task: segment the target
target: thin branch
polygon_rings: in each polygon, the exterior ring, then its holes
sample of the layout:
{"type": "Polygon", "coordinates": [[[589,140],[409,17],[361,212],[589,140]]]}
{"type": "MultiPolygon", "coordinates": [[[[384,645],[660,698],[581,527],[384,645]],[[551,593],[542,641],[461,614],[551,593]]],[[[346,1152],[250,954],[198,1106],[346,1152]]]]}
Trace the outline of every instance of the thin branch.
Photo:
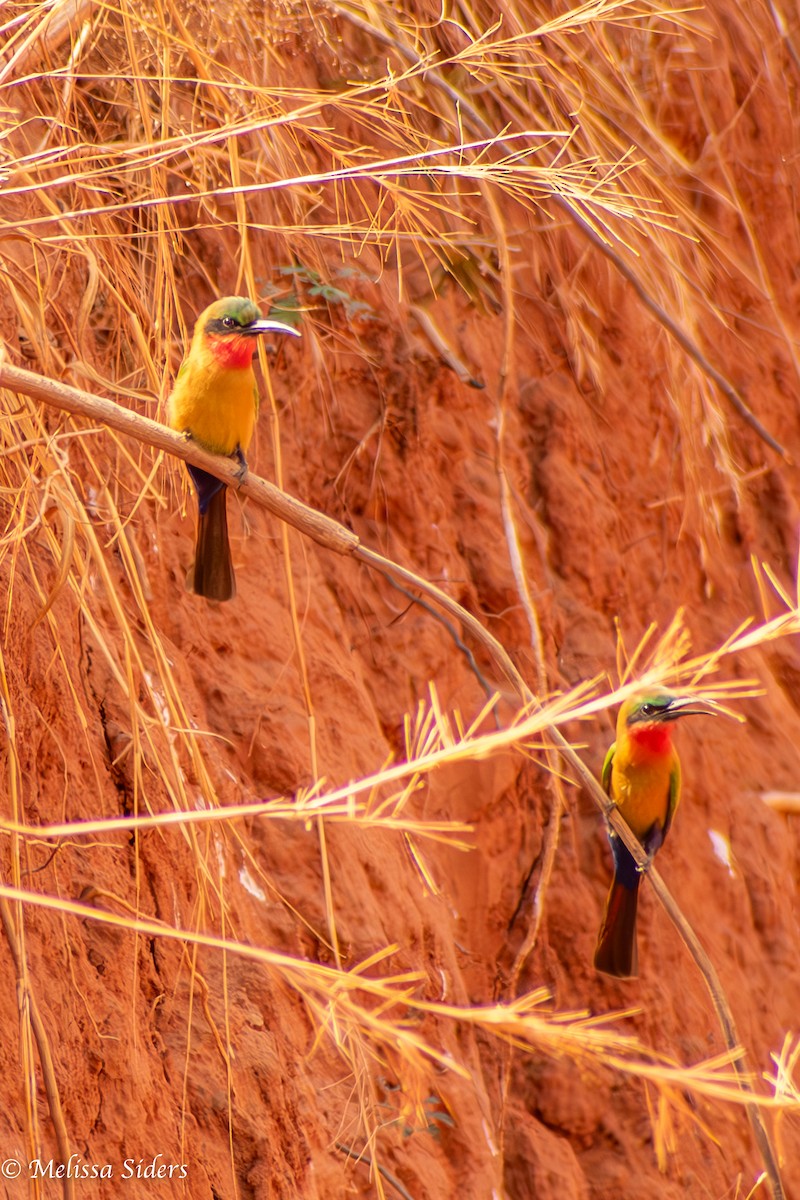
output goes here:
{"type": "MultiPolygon", "coordinates": [[[[500,642],[480,624],[477,619],[443,591],[414,572],[363,546],[357,536],[335,521],[249,472],[240,482],[235,461],[206,453],[195,443],[172,432],[167,427],[102,398],[0,361],[0,386],[99,422],[207,470],[321,545],[342,554],[351,554],[368,566],[423,592],[465,626],[482,644],[524,702],[538,708],[540,704],[500,642]]],[[[743,1055],[735,1058],[741,1044],[732,1013],[713,964],[639,842],[579,755],[556,727],[548,727],[549,736],[560,755],[573,770],[591,798],[632,855],[638,866],[649,874],[655,892],[686,945],[706,984],[743,1092],[755,1096],[743,1055]]],[[[746,1103],[746,1110],[766,1169],[773,1200],[786,1200],[778,1165],[770,1138],[757,1104],[746,1103]]]]}
{"type": "Polygon", "coordinates": [[[396,1190],[403,1200],[414,1200],[397,1177],[386,1168],[376,1163],[363,1151],[359,1152],[342,1142],[338,1141],[334,1144],[340,1152],[357,1163],[361,1163],[370,1169],[375,1168],[396,1190]]]}
{"type": "MultiPolygon", "coordinates": [[[[742,1045],[729,1004],[714,966],[660,875],[615,806],[592,774],[558,729],[551,729],[550,733],[563,757],[578,774],[582,784],[634,858],[638,867],[649,875],[654,891],[685,944],[705,982],[721,1028],[726,1048],[730,1052],[734,1069],[737,1073],[742,1092],[755,1095],[744,1056],[735,1057],[732,1052],[742,1045]]],[[[784,1200],[785,1196],[778,1163],[765,1123],[757,1105],[748,1103],[745,1107],[766,1170],[773,1200],[784,1200]]]]}
{"type": "Polygon", "coordinates": [[[729,403],[764,442],[789,464],[793,462],[787,450],[763,425],[749,407],[734,385],[715,367],[683,326],[650,294],[637,274],[611,245],[601,237],[567,200],[556,195],[555,200],[577,225],[592,244],[612,262],[619,272],[631,285],[642,302],[703,372],[716,386],[729,403]]]}
{"type": "MultiPolygon", "coordinates": [[[[730,404],[766,444],[788,463],[792,460],[787,451],[760,422],[733,384],[711,362],[688,332],[650,293],[634,271],[608,241],[604,240],[580,214],[570,201],[556,192],[550,197],[633,287],[641,301],[698,366],[714,383],[730,404]]],[[[505,138],[499,137],[466,94],[452,85],[434,64],[425,64],[425,79],[428,84],[434,84],[451,99],[461,118],[468,120],[476,131],[506,153],[513,154],[517,151],[505,138]]],[[[333,5],[338,13],[370,36],[390,46],[407,61],[417,66],[422,66],[422,60],[416,51],[377,27],[366,22],[343,3],[333,5]]]]}
{"type": "Polygon", "coordinates": [[[148,417],[121,406],[112,401],[0,360],[0,386],[23,394],[57,408],[98,422],[205,470],[311,538],[319,544],[338,553],[351,553],[359,544],[358,537],[339,523],[296,499],[262,478],[249,472],[241,480],[239,461],[210,454],[196,443],[148,417]]]}

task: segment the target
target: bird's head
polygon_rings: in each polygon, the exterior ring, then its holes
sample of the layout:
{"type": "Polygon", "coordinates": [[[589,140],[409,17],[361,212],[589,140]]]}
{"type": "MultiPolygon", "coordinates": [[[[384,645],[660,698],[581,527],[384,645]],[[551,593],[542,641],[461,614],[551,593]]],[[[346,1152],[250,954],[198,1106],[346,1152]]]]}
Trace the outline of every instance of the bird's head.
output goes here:
{"type": "Polygon", "coordinates": [[[644,749],[656,754],[668,752],[670,745],[672,723],[685,716],[698,715],[717,715],[718,708],[711,702],[695,696],[678,696],[666,690],[655,690],[634,695],[624,702],[618,716],[617,725],[618,736],[624,732],[644,749]]]}
{"type": "Polygon", "coordinates": [[[200,314],[195,326],[195,339],[200,338],[204,346],[208,348],[219,365],[228,369],[250,367],[255,349],[255,337],[272,332],[300,336],[299,331],[279,321],[263,318],[259,309],[250,299],[243,297],[225,297],[214,302],[200,314]]]}

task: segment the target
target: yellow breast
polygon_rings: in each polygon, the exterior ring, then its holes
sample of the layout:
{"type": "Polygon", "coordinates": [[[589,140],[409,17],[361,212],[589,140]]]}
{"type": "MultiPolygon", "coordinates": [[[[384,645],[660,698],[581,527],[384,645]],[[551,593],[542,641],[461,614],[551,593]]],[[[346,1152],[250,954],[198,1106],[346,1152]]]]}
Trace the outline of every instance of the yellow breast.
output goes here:
{"type": "Polygon", "coordinates": [[[183,365],[168,403],[167,418],[169,426],[179,432],[188,431],[194,439],[206,449],[217,454],[232,455],[238,446],[245,452],[252,439],[257,412],[257,398],[255,378],[252,368],[225,369],[220,367],[210,354],[195,354],[195,346],[183,365]]]}
{"type": "Polygon", "coordinates": [[[671,810],[677,804],[680,768],[675,750],[658,759],[641,761],[620,751],[619,745],[612,764],[610,793],[632,831],[639,837],[643,837],[654,824],[663,827],[671,810]]]}

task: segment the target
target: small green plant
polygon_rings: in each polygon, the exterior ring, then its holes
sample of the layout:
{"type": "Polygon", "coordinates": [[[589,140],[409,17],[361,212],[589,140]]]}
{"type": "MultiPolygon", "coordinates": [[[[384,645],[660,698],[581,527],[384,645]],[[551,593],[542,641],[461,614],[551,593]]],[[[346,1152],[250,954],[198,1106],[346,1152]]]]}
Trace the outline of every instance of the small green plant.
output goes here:
{"type": "MultiPolygon", "coordinates": [[[[330,307],[341,306],[348,319],[377,320],[377,313],[368,303],[356,299],[348,292],[330,282],[325,282],[317,271],[302,265],[280,267],[280,274],[294,279],[296,283],[305,287],[309,298],[322,298],[330,307]]],[[[297,293],[293,294],[275,303],[272,310],[277,319],[290,321],[293,313],[296,321],[300,303],[297,293]],[[283,315],[285,311],[290,315],[283,315]]],[[[333,272],[340,281],[355,278],[367,278],[355,267],[340,267],[333,272]]]]}
{"type": "MultiPolygon", "coordinates": [[[[441,1098],[434,1094],[430,1094],[422,1103],[426,1123],[422,1125],[411,1124],[406,1118],[406,1112],[402,1114],[388,1124],[400,1126],[402,1137],[406,1140],[416,1133],[426,1133],[439,1141],[442,1126],[455,1128],[455,1122],[441,1098]]],[[[384,1085],[388,1091],[397,1094],[398,1089],[383,1081],[384,1085]]],[[[382,1107],[393,1107],[385,1103],[382,1107]]]]}
{"type": "Polygon", "coordinates": [[[443,1107],[443,1103],[439,1097],[433,1094],[425,1099],[423,1103],[425,1114],[428,1120],[426,1125],[417,1127],[403,1123],[402,1134],[404,1138],[409,1138],[415,1133],[423,1132],[428,1134],[438,1141],[440,1137],[442,1125],[454,1129],[455,1123],[450,1113],[443,1107]]]}

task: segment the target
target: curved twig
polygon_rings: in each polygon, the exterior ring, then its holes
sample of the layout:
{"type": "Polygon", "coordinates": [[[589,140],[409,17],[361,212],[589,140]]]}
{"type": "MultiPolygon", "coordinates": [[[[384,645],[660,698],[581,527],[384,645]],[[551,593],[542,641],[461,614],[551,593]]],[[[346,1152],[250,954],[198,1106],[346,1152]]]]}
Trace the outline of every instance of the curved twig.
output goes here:
{"type": "MultiPolygon", "coordinates": [[[[238,462],[211,454],[159,423],[102,398],[0,361],[0,385],[72,413],[77,413],[207,470],[321,545],[340,554],[350,554],[368,566],[421,591],[463,625],[482,644],[524,703],[539,707],[538,700],[499,641],[471,614],[433,583],[362,545],[358,536],[329,517],[295,499],[263,479],[248,473],[241,482],[237,477],[238,462]]],[[[687,947],[704,980],[721,1027],[726,1049],[732,1052],[740,1049],[734,1018],[713,964],[640,844],[598,782],[560,730],[550,726],[548,733],[561,758],[571,767],[598,808],[631,853],[640,869],[649,873],[654,890],[687,947]]],[[[777,1161],[766,1126],[756,1103],[745,1106],[767,1174],[773,1200],[784,1200],[785,1196],[777,1161]]],[[[755,1095],[743,1055],[731,1056],[743,1092],[755,1095]]]]}
{"type": "MultiPolygon", "coordinates": [[[[756,417],[734,385],[711,362],[688,332],[648,291],[636,273],[610,243],[604,240],[565,197],[555,193],[550,197],[591,242],[617,269],[634,288],[640,300],[716,386],[742,418],[770,448],[788,463],[792,461],[788,452],[756,417]]],[[[425,63],[425,81],[434,84],[449,97],[459,112],[460,119],[466,119],[479,134],[510,155],[516,153],[513,146],[493,129],[467,95],[447,80],[436,65],[425,63]]],[[[421,56],[409,46],[403,44],[378,27],[363,20],[344,3],[338,2],[333,6],[338,13],[364,32],[390,46],[402,57],[416,66],[424,65],[421,56]]]]}
{"type": "Polygon", "coordinates": [[[396,1176],[386,1168],[376,1163],[363,1151],[359,1152],[341,1141],[336,1141],[335,1145],[337,1150],[356,1163],[362,1163],[370,1170],[374,1167],[396,1190],[403,1200],[413,1200],[410,1194],[396,1176]]]}

